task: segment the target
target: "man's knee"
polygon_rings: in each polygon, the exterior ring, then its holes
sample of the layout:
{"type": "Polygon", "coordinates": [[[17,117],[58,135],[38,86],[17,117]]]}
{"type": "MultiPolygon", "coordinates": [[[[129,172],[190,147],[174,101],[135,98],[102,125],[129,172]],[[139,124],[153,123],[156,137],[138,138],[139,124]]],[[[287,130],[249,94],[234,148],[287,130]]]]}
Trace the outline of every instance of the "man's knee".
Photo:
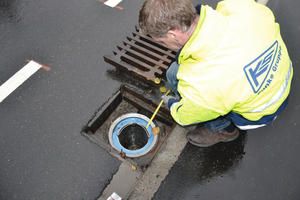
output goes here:
{"type": "Polygon", "coordinates": [[[177,73],[180,65],[178,64],[176,63],[178,62],[173,62],[168,69],[166,73],[166,76],[168,81],[172,80],[177,79],[177,73]]]}

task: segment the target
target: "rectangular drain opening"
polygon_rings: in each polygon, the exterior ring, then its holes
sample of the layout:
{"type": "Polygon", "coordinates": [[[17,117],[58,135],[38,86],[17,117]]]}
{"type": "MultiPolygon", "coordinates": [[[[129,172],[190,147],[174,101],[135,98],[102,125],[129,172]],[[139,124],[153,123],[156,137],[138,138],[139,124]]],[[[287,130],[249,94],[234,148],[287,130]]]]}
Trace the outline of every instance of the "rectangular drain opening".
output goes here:
{"type": "MultiPolygon", "coordinates": [[[[117,156],[122,159],[118,151],[111,147],[109,143],[108,136],[109,129],[112,123],[117,118],[128,113],[138,113],[146,116],[150,119],[159,104],[160,103],[146,96],[141,92],[128,85],[122,85],[119,91],[105,104],[101,108],[91,120],[83,129],[82,133],[91,140],[95,142],[103,148],[107,149],[112,155],[117,156]]],[[[160,132],[158,135],[158,141],[156,145],[150,152],[143,156],[135,158],[124,158],[127,160],[142,167],[148,166],[160,148],[175,126],[174,120],[172,118],[169,113],[169,111],[166,107],[162,106],[153,120],[156,126],[160,127],[160,132]]]]}

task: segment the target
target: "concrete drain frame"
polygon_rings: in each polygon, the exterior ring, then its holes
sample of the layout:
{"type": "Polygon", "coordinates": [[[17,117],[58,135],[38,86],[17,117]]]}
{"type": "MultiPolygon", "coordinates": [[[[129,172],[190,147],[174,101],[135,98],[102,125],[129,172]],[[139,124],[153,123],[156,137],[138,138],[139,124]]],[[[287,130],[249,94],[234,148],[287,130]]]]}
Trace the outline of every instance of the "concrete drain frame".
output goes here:
{"type": "Polygon", "coordinates": [[[93,118],[89,121],[87,125],[83,127],[82,134],[89,139],[108,151],[112,155],[118,158],[122,161],[130,162],[132,165],[136,166],[138,170],[145,171],[147,167],[151,162],[171,132],[175,128],[176,124],[170,115],[169,111],[166,107],[162,106],[159,110],[153,121],[151,126],[156,126],[160,127],[160,132],[155,140],[155,144],[148,144],[154,146],[148,151],[142,155],[132,156],[128,156],[125,152],[119,151],[111,144],[109,132],[113,131],[111,127],[121,121],[124,116],[136,115],[145,117],[145,123],[149,122],[146,119],[150,118],[159,104],[160,103],[150,98],[140,91],[128,85],[124,84],[117,93],[112,96],[99,110],[93,118]]]}

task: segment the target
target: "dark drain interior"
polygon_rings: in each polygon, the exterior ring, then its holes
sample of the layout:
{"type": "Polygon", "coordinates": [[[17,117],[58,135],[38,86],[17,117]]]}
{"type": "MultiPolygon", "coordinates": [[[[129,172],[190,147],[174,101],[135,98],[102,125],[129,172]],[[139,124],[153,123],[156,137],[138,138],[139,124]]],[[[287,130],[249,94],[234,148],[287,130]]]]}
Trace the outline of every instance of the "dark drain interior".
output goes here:
{"type": "Polygon", "coordinates": [[[144,147],[147,143],[149,138],[147,133],[144,127],[136,123],[134,123],[123,127],[123,129],[121,129],[118,137],[121,144],[125,149],[132,150],[138,150],[144,147]]]}

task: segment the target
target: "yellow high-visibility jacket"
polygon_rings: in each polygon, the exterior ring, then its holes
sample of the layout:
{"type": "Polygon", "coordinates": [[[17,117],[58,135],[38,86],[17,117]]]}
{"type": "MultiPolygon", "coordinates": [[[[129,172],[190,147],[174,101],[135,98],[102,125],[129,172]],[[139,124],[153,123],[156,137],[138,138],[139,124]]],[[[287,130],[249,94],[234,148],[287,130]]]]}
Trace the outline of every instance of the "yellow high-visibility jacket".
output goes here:
{"type": "Polygon", "coordinates": [[[193,34],[181,50],[177,60],[180,67],[177,74],[178,81],[178,91],[181,96],[181,100],[171,106],[171,115],[179,124],[184,125],[208,121],[232,112],[241,116],[246,120],[255,121],[259,120],[264,116],[274,114],[287,98],[289,94],[293,72],[292,65],[285,45],[281,37],[279,25],[275,21],[274,15],[269,8],[252,0],[226,0],[220,2],[215,10],[208,6],[201,5],[201,10],[199,20],[196,28],[193,34]]]}

